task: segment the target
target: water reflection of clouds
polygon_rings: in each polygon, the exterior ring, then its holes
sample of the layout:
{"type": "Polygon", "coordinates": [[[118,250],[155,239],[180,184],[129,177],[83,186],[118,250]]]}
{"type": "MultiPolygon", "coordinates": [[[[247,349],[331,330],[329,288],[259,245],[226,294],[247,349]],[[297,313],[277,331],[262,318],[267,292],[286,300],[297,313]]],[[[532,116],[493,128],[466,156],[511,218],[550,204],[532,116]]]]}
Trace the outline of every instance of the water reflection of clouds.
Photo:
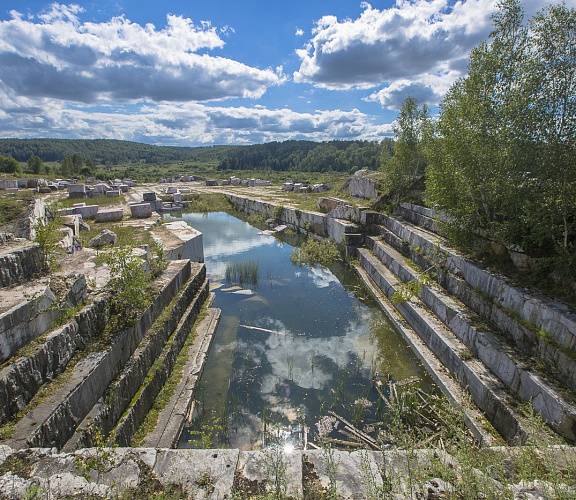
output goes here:
{"type": "Polygon", "coordinates": [[[294,336],[281,321],[268,318],[264,320],[265,326],[280,333],[278,334],[269,334],[265,341],[266,348],[263,353],[271,367],[272,373],[264,377],[261,391],[265,395],[276,395],[278,382],[289,380],[291,374],[293,383],[304,389],[325,390],[333,379],[333,374],[325,370],[318,364],[312,365],[313,358],[318,357],[327,358],[340,369],[345,369],[357,354],[354,339],[370,333],[370,327],[364,318],[353,318],[344,329],[344,335],[327,338],[304,336],[294,336]]]}
{"type": "Polygon", "coordinates": [[[270,246],[274,244],[275,240],[273,237],[265,236],[258,236],[253,238],[240,240],[238,239],[224,237],[218,240],[204,245],[204,251],[205,255],[209,256],[210,260],[219,260],[220,257],[224,256],[228,257],[232,255],[236,255],[259,247],[270,246]]]}
{"type": "Polygon", "coordinates": [[[333,284],[339,284],[338,278],[328,269],[324,267],[320,266],[316,266],[308,269],[308,274],[312,282],[319,288],[325,288],[333,284]]]}

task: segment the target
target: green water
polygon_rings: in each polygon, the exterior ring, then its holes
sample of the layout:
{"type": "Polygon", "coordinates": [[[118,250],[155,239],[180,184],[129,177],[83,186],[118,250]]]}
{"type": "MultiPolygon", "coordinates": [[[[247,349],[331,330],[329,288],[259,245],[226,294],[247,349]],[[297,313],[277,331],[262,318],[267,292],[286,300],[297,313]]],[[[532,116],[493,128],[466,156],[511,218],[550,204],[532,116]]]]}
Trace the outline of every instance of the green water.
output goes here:
{"type": "Polygon", "coordinates": [[[365,297],[355,271],[340,261],[328,268],[293,265],[290,260],[292,249],[304,240],[298,236],[273,236],[258,234],[260,230],[226,213],[182,214],[182,219],[202,233],[207,272],[215,294],[214,306],[222,309],[222,318],[195,399],[195,417],[182,436],[179,447],[200,447],[202,438],[205,446],[256,449],[279,437],[301,448],[306,439],[313,440],[317,422],[329,409],[360,425],[377,421],[380,405],[372,380],[399,380],[417,376],[426,390],[430,388],[431,381],[405,342],[374,303],[365,297]],[[257,262],[257,282],[239,284],[226,281],[226,267],[241,266],[248,261],[257,262]]]}

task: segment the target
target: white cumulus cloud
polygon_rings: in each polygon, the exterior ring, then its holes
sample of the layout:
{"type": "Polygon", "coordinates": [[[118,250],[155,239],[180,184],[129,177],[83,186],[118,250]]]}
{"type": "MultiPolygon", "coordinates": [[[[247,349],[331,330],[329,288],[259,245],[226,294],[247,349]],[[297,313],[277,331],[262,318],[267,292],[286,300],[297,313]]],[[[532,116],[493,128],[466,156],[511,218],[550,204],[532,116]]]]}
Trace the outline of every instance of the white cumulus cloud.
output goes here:
{"type": "Polygon", "coordinates": [[[261,143],[274,140],[305,139],[321,141],[340,139],[354,139],[361,137],[367,140],[381,140],[392,133],[391,126],[374,124],[374,118],[357,110],[317,110],[313,112],[298,112],[287,109],[269,109],[260,105],[228,107],[195,102],[166,102],[160,103],[148,102],[127,106],[112,103],[106,106],[72,105],[64,101],[42,97],[20,96],[0,82],[0,136],[26,138],[39,137],[72,138],[101,137],[159,144],[185,145],[261,143]]]}
{"type": "MultiPolygon", "coordinates": [[[[455,80],[466,74],[468,57],[471,49],[487,39],[492,28],[491,16],[496,10],[497,0],[462,0],[455,2],[447,0],[397,0],[391,8],[378,10],[365,1],[361,5],[364,10],[357,19],[338,20],[334,15],[323,16],[316,23],[312,38],[296,52],[300,60],[300,67],[294,74],[294,82],[311,83],[318,87],[335,90],[344,90],[352,88],[369,89],[380,88],[365,99],[380,102],[384,108],[399,109],[402,101],[410,95],[430,104],[437,104],[455,80]]],[[[548,3],[559,3],[560,0],[528,0],[523,3],[527,19],[548,3]]],[[[567,0],[567,6],[576,6],[576,0],[567,0]]]]}
{"type": "Polygon", "coordinates": [[[154,101],[202,101],[241,97],[258,98],[271,86],[283,82],[284,77],[274,70],[254,68],[230,59],[209,55],[205,51],[223,48],[224,42],[220,35],[232,31],[227,27],[220,31],[204,20],[198,26],[188,18],[169,14],[164,28],[159,29],[150,23],[142,26],[120,15],[101,23],[82,22],[79,17],[84,10],[76,5],[53,4],[50,10],[32,19],[25,19],[18,12],[12,12],[11,19],[0,22],[0,81],[17,96],[42,97],[84,103],[149,100],[154,101]]]}
{"type": "Polygon", "coordinates": [[[363,3],[364,10],[358,19],[339,21],[333,16],[325,16],[318,21],[313,37],[305,48],[296,52],[301,60],[300,69],[294,73],[294,81],[311,83],[329,89],[370,88],[387,85],[383,92],[372,94],[371,99],[380,101],[384,106],[396,105],[397,95],[408,88],[428,101],[437,100],[439,95],[453,80],[454,76],[460,75],[461,66],[460,61],[466,58],[471,48],[487,37],[490,30],[490,16],[494,8],[494,0],[467,0],[450,6],[447,0],[399,0],[389,9],[377,10],[367,3],[363,3]],[[451,65],[458,67],[459,71],[455,72],[451,65]]]}

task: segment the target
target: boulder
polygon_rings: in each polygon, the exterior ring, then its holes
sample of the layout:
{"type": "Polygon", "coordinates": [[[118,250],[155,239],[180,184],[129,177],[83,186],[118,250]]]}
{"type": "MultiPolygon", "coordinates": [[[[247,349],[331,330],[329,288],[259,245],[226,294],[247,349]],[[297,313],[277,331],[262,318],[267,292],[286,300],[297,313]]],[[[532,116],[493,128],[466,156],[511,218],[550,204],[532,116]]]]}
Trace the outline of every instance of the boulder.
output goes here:
{"type": "Polygon", "coordinates": [[[99,248],[108,245],[114,245],[117,239],[117,235],[112,231],[105,229],[100,234],[95,237],[89,242],[89,246],[96,248],[99,248]]]}
{"type": "Polygon", "coordinates": [[[336,208],[341,205],[349,205],[349,201],[332,197],[320,197],[317,202],[317,206],[320,211],[326,213],[330,212],[336,208]]]}
{"type": "Polygon", "coordinates": [[[353,177],[349,177],[344,183],[342,187],[343,190],[352,196],[360,198],[373,199],[378,198],[378,182],[375,178],[367,176],[355,176],[353,177]]]}

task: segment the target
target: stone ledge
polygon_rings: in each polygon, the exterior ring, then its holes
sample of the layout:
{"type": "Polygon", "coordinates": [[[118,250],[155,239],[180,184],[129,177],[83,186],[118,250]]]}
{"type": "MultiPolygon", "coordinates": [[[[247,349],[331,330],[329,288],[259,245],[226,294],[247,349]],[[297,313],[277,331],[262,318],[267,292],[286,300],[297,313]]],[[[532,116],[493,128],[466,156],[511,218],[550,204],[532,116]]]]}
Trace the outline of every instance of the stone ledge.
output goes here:
{"type": "Polygon", "coordinates": [[[92,446],[92,432],[88,424],[95,426],[104,434],[109,434],[117,423],[136,393],[140,388],[147,374],[154,362],[161,353],[169,337],[180,320],[182,315],[194,300],[205,280],[205,267],[198,267],[183,286],[183,290],[171,301],[169,316],[161,321],[159,320],[149,328],[139,345],[130,358],[124,365],[116,380],[107,388],[103,400],[96,403],[79,426],[76,432],[64,447],[65,451],[72,451],[74,448],[92,446]]]}
{"type": "MultiPolygon", "coordinates": [[[[486,413],[488,419],[507,441],[512,440],[524,441],[526,434],[518,415],[512,409],[508,403],[509,398],[504,391],[502,386],[481,362],[470,360],[464,360],[462,356],[467,349],[441,322],[417,303],[416,298],[396,306],[399,312],[440,360],[444,366],[458,381],[463,387],[467,387],[476,405],[486,413]]],[[[393,275],[380,261],[367,250],[359,248],[358,253],[361,265],[387,297],[391,297],[399,285],[398,281],[393,275]]]]}
{"type": "MultiPolygon", "coordinates": [[[[440,245],[440,249],[448,254],[445,266],[450,272],[465,279],[471,287],[477,289],[490,296],[504,308],[512,309],[527,322],[533,323],[536,327],[544,330],[553,337],[563,347],[576,350],[576,314],[570,313],[567,307],[559,303],[550,301],[541,297],[530,295],[526,290],[510,285],[504,277],[493,274],[454,250],[440,245]]],[[[410,245],[421,248],[426,254],[431,255],[438,249],[437,236],[427,232],[411,224],[380,213],[380,223],[410,245]]]]}
{"type": "MultiPolygon", "coordinates": [[[[286,482],[286,493],[293,498],[323,498],[333,480],[338,497],[353,500],[383,497],[378,487],[383,485],[383,470],[397,493],[391,493],[389,499],[412,498],[413,486],[428,486],[435,473],[425,469],[441,462],[447,467],[457,472],[460,468],[457,460],[441,450],[389,450],[382,452],[357,451],[353,452],[334,450],[331,456],[335,471],[327,470],[326,452],[322,450],[297,450],[290,453],[280,450],[241,451],[237,449],[181,450],[146,448],[121,448],[100,450],[109,454],[109,460],[104,462],[104,472],[88,471],[89,480],[78,471],[77,461],[97,456],[97,449],[83,449],[71,454],[58,453],[50,449],[35,448],[16,451],[0,445],[0,466],[10,457],[25,465],[24,471],[6,473],[0,477],[0,491],[9,498],[29,498],[26,494],[34,488],[49,493],[50,498],[60,498],[65,496],[84,497],[91,494],[101,498],[116,498],[146,482],[156,482],[161,490],[173,484],[185,488],[190,498],[228,499],[254,497],[247,491],[239,488],[243,483],[257,486],[262,494],[266,492],[265,483],[273,481],[277,477],[286,482]],[[266,466],[275,461],[285,473],[266,473],[266,466]],[[425,472],[424,479],[416,481],[410,474],[409,467],[420,475],[425,472]]],[[[545,447],[542,451],[561,468],[576,461],[576,447],[545,447]]],[[[534,494],[535,484],[521,484],[512,486],[521,498],[526,498],[543,499],[549,497],[534,494]]],[[[504,489],[502,485],[483,472],[473,469],[477,475],[493,489],[504,489]]],[[[494,448],[494,452],[502,454],[502,461],[514,456],[517,448],[494,448]]],[[[564,498],[574,498],[574,488],[564,486],[564,498]]],[[[273,494],[273,485],[269,484],[268,491],[273,494]]]]}
{"type": "Polygon", "coordinates": [[[189,419],[194,403],[194,395],[206,361],[221,315],[220,309],[209,308],[206,317],[196,327],[197,336],[188,351],[188,360],[183,368],[183,377],[177,386],[171,399],[158,416],[158,422],[155,428],[145,439],[145,446],[168,448],[176,448],[185,422],[189,419]]]}
{"type": "Polygon", "coordinates": [[[162,277],[157,280],[160,290],[153,304],[141,314],[134,327],[119,333],[111,342],[111,346],[106,350],[92,353],[78,363],[70,374],[70,379],[49,399],[44,401],[26,415],[17,423],[13,437],[8,441],[16,447],[45,445],[61,447],[68,441],[76,428],[103,393],[110,382],[117,374],[135,349],[147,330],[166,305],[182,286],[182,282],[189,277],[191,265],[188,261],[174,261],[167,269],[162,277]]]}
{"type": "MultiPolygon", "coordinates": [[[[491,333],[477,329],[471,322],[466,311],[452,299],[439,290],[432,287],[424,286],[418,296],[425,306],[453,332],[487,368],[491,370],[520,400],[532,402],[533,407],[554,430],[569,440],[576,440],[576,410],[564,397],[560,392],[537,373],[525,368],[521,362],[514,360],[509,348],[491,333]]],[[[377,258],[404,283],[416,280],[417,275],[406,263],[403,257],[390,247],[374,238],[369,238],[377,258]]]]}

